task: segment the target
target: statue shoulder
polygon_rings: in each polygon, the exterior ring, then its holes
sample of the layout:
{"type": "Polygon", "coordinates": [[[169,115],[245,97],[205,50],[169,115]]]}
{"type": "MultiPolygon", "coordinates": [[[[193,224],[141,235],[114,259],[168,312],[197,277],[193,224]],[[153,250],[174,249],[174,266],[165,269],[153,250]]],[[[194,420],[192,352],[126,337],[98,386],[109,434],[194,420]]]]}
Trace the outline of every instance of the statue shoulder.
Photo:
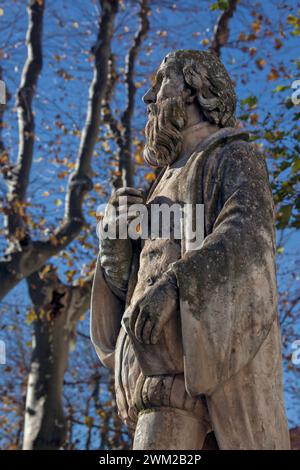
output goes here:
{"type": "Polygon", "coordinates": [[[240,139],[238,139],[227,143],[222,147],[218,153],[218,160],[219,165],[246,168],[246,167],[259,170],[259,168],[266,168],[266,164],[264,155],[256,144],[240,139]]]}

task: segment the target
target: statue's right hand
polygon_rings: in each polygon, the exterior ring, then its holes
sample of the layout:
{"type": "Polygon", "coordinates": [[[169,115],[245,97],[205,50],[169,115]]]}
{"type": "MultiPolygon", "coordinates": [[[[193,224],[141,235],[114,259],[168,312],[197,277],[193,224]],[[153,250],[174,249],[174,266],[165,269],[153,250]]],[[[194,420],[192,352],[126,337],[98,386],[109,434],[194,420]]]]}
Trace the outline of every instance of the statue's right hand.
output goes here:
{"type": "MultiPolygon", "coordinates": [[[[117,232],[117,238],[102,238],[100,242],[100,261],[106,275],[113,284],[118,288],[122,290],[126,290],[129,278],[132,256],[132,241],[128,236],[125,238],[120,238],[117,232]]],[[[142,191],[134,188],[125,187],[117,190],[111,197],[107,205],[102,223],[104,229],[107,233],[108,228],[116,226],[117,230],[126,233],[128,224],[135,214],[128,214],[130,207],[134,204],[144,204],[145,198],[142,191]]],[[[110,231],[113,235],[114,230],[110,231]]]]}

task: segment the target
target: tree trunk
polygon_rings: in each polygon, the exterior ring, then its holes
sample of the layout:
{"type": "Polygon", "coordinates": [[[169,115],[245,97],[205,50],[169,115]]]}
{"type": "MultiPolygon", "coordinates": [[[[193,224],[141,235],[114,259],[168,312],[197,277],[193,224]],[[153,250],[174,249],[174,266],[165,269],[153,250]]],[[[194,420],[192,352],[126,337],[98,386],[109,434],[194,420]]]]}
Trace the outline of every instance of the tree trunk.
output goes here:
{"type": "Polygon", "coordinates": [[[64,375],[68,364],[68,357],[70,342],[74,339],[76,325],[79,318],[88,308],[91,288],[91,280],[88,280],[83,287],[66,286],[60,282],[54,270],[50,269],[45,276],[42,271],[30,276],[28,280],[29,291],[34,307],[31,313],[33,320],[33,352],[27,390],[23,450],[58,449],[63,445],[66,434],[66,421],[63,410],[62,396],[64,375]]]}

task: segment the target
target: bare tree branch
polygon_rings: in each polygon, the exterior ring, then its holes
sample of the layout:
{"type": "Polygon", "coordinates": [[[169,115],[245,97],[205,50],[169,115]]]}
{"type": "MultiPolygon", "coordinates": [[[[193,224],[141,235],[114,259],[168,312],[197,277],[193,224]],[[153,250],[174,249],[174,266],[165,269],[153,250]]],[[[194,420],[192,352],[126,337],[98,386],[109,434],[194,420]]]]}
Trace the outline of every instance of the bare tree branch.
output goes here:
{"type": "Polygon", "coordinates": [[[46,2],[37,0],[30,0],[28,7],[28,11],[29,23],[26,40],[27,48],[27,58],[21,76],[20,86],[17,93],[17,102],[19,133],[19,145],[18,156],[16,164],[7,176],[8,191],[7,198],[8,205],[7,210],[7,223],[8,233],[11,240],[15,237],[18,241],[26,236],[26,228],[22,214],[22,204],[25,203],[26,195],[32,163],[35,137],[35,125],[34,116],[32,108],[32,101],[35,94],[37,83],[42,67],[43,60],[42,55],[42,39],[44,8],[46,2]]]}
{"type": "Polygon", "coordinates": [[[114,91],[119,78],[116,71],[115,55],[111,54],[109,65],[108,81],[105,99],[103,103],[102,110],[102,117],[103,121],[109,128],[113,136],[118,148],[120,149],[122,145],[122,135],[119,122],[113,114],[111,108],[110,104],[113,97],[114,91]]]}
{"type": "Polygon", "coordinates": [[[148,0],[140,0],[139,21],[138,30],[134,36],[132,45],[126,57],[125,78],[125,83],[127,98],[126,106],[119,122],[114,116],[109,104],[117,79],[114,63],[114,57],[111,58],[110,66],[110,85],[108,90],[108,94],[103,111],[103,120],[109,126],[111,131],[114,136],[118,149],[118,157],[117,155],[118,165],[117,170],[112,180],[113,190],[123,186],[133,186],[133,169],[131,155],[131,135],[132,119],[134,108],[134,103],[136,91],[136,87],[134,81],[135,64],[139,50],[149,30],[149,22],[148,18],[150,9],[148,0]]]}
{"type": "MultiPolygon", "coordinates": [[[[70,176],[65,203],[65,212],[62,224],[46,241],[33,241],[28,234],[20,239],[17,248],[14,243],[9,246],[4,257],[0,262],[0,299],[4,297],[18,282],[43,266],[49,258],[59,252],[77,237],[85,222],[82,210],[82,206],[85,193],[92,187],[91,174],[91,160],[99,129],[101,105],[105,95],[107,83],[108,65],[110,54],[110,46],[113,33],[114,20],[118,7],[118,0],[99,0],[101,7],[101,15],[99,23],[99,31],[96,43],[92,49],[95,55],[94,74],[89,93],[89,98],[86,122],[82,132],[75,170],[70,176]]],[[[32,161],[32,148],[30,147],[27,151],[31,148],[31,156],[23,159],[25,167],[22,171],[26,178],[32,161]]],[[[27,182],[20,193],[25,195],[27,182]]],[[[23,109],[28,111],[28,106],[23,109]]],[[[27,117],[32,117],[30,112],[27,117]]],[[[28,98],[24,106],[28,104],[28,98]]],[[[42,3],[38,1],[34,3],[42,3]]]]}
{"type": "Polygon", "coordinates": [[[82,132],[75,172],[70,176],[65,212],[66,226],[60,230],[64,233],[71,230],[71,237],[74,237],[74,228],[77,233],[76,224],[82,225],[84,220],[82,212],[82,204],[84,195],[92,186],[90,164],[94,148],[99,131],[101,106],[104,98],[106,90],[110,55],[110,46],[113,33],[113,21],[118,8],[118,0],[100,0],[102,12],[97,41],[92,49],[95,56],[95,61],[94,76],[89,93],[89,101],[86,122],[82,132]]]}
{"type": "Polygon", "coordinates": [[[213,50],[219,57],[221,52],[221,48],[227,43],[229,36],[229,21],[232,17],[236,9],[239,0],[229,0],[227,8],[221,13],[214,28],[213,36],[211,40],[211,44],[210,49],[213,50]]]}
{"type": "Polygon", "coordinates": [[[141,0],[140,5],[139,17],[140,23],[139,28],[134,38],[132,46],[126,58],[125,80],[127,91],[127,105],[121,118],[121,121],[123,129],[123,144],[122,151],[120,155],[120,169],[123,175],[123,182],[125,186],[133,186],[133,172],[131,154],[131,122],[134,109],[134,102],[136,91],[136,87],[134,83],[134,75],[135,63],[139,49],[149,30],[149,22],[148,18],[149,12],[148,0],[141,0]]]}
{"type": "MultiPolygon", "coordinates": [[[[7,89],[5,86],[5,93],[6,95],[4,99],[5,104],[0,104],[0,158],[1,158],[5,150],[5,146],[2,138],[3,122],[3,117],[7,102],[10,97],[7,89]]],[[[1,160],[0,163],[1,170],[3,173],[3,167],[7,165],[7,162],[5,162],[1,160]]],[[[1,65],[0,68],[0,80],[3,81],[3,71],[1,65]]]]}

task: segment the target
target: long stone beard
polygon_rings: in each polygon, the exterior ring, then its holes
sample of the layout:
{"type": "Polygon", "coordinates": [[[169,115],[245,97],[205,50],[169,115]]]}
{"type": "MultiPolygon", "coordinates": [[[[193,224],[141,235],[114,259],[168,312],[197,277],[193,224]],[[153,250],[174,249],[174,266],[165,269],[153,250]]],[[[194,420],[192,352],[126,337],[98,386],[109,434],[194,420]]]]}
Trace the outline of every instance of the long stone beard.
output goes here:
{"type": "Polygon", "coordinates": [[[150,166],[157,167],[164,167],[173,163],[180,155],[182,148],[183,141],[182,130],[186,124],[187,120],[187,115],[182,95],[166,99],[159,103],[153,103],[149,105],[150,112],[147,124],[145,129],[146,141],[143,154],[144,159],[150,166]]]}

